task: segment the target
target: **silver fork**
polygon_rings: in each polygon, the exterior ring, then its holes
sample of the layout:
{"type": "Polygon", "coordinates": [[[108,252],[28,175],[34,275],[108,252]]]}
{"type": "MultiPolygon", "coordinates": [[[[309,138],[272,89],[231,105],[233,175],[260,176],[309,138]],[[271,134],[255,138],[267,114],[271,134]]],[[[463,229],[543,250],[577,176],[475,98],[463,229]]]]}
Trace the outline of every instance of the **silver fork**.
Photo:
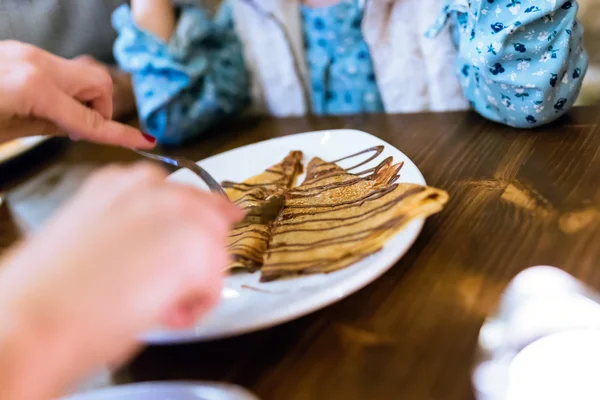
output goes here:
{"type": "MultiPolygon", "coordinates": [[[[211,191],[222,195],[226,198],[228,198],[222,186],[205,170],[192,161],[181,157],[169,157],[158,155],[135,149],[131,150],[142,156],[150,159],[159,161],[181,168],[185,168],[193,172],[205,182],[211,191]]],[[[285,201],[285,196],[280,194],[270,196],[258,205],[245,209],[246,215],[241,224],[266,224],[271,222],[278,216],[284,205],[285,201]]]]}
{"type": "Polygon", "coordinates": [[[181,157],[170,157],[158,155],[135,149],[131,150],[142,156],[147,158],[159,161],[181,168],[187,169],[191,171],[201,178],[207,185],[211,191],[222,195],[227,198],[227,196],[222,186],[205,170],[192,161],[181,157]]]}

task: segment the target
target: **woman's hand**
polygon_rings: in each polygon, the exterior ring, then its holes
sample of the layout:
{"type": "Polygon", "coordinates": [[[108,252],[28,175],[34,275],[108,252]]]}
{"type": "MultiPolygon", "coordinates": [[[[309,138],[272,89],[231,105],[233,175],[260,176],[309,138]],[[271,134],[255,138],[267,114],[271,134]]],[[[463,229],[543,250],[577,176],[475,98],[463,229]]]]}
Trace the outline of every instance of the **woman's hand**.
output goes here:
{"type": "Polygon", "coordinates": [[[0,45],[0,142],[24,136],[67,134],[74,139],[83,139],[104,143],[145,149],[154,147],[155,139],[143,134],[137,129],[112,121],[113,106],[112,97],[112,80],[109,73],[103,68],[75,60],[66,60],[29,45],[12,41],[2,41],[0,45]]]}
{"type": "Polygon", "coordinates": [[[243,217],[243,213],[224,198],[165,180],[166,174],[161,168],[146,163],[130,167],[110,167],[96,174],[45,227],[12,251],[1,264],[0,272],[0,398],[39,399],[60,395],[67,386],[102,365],[122,362],[138,346],[136,338],[142,333],[159,325],[182,327],[192,324],[218,301],[224,272],[228,261],[225,245],[232,225],[243,217]]]}
{"type": "Polygon", "coordinates": [[[131,77],[129,74],[117,68],[103,64],[92,57],[87,55],[83,55],[74,59],[83,63],[105,69],[109,74],[111,78],[113,86],[113,109],[112,118],[118,120],[130,116],[134,113],[136,108],[134,92],[131,77]]]}

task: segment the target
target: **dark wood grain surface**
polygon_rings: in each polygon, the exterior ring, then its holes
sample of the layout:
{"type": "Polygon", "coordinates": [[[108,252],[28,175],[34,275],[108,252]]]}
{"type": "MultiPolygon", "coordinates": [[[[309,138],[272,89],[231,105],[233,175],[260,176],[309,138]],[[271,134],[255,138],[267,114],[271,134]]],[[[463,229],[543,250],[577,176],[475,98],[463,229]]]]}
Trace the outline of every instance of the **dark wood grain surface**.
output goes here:
{"type": "MultiPolygon", "coordinates": [[[[339,303],[288,324],[241,337],[218,342],[147,349],[120,373],[120,381],[171,380],[224,380],[244,385],[266,400],[351,399],[472,399],[470,377],[478,331],[486,315],[492,310],[507,282],[525,267],[542,264],[559,266],[599,290],[600,286],[600,108],[574,109],[571,116],[541,130],[517,131],[485,121],[470,113],[392,116],[375,115],[346,118],[258,119],[223,127],[211,137],[170,152],[198,159],[261,140],[305,131],[338,128],[353,128],[367,131],[393,144],[414,160],[430,184],[448,190],[452,199],[443,212],[429,220],[415,245],[397,265],[376,282],[339,303]]],[[[6,191],[8,207],[1,210],[0,248],[7,248],[25,229],[34,229],[71,194],[90,171],[110,162],[130,162],[137,157],[126,150],[56,140],[0,168],[0,191],[6,191]]]]}

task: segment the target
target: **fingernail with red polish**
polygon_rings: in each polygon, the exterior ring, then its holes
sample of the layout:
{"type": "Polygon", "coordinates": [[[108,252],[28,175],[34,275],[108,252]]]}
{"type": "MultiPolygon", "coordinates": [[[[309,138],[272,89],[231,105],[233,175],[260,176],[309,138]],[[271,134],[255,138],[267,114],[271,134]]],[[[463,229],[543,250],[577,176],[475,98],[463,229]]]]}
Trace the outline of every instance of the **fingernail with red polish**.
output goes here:
{"type": "Polygon", "coordinates": [[[151,143],[155,143],[156,142],[156,138],[153,136],[142,132],[143,137],[149,142],[151,143]]]}

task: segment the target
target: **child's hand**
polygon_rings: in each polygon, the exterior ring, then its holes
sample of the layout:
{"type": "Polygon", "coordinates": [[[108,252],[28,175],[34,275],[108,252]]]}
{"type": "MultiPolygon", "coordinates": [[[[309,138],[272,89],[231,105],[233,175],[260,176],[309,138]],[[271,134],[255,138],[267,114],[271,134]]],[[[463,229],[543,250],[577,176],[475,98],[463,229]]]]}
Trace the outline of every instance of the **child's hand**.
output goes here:
{"type": "Polygon", "coordinates": [[[168,42],[173,34],[176,24],[175,10],[170,0],[131,0],[131,9],[134,20],[140,28],[156,36],[165,42],[168,42]]]}
{"type": "Polygon", "coordinates": [[[161,324],[176,327],[191,325],[217,302],[228,258],[225,248],[231,226],[244,214],[224,198],[165,180],[166,174],[161,168],[146,163],[131,167],[110,167],[93,176],[65,207],[39,232],[11,252],[0,268],[0,349],[4,349],[0,369],[0,398],[54,398],[68,384],[104,364],[121,362],[136,348],[138,335],[161,324]],[[43,393],[36,392],[48,384],[53,389],[43,393]]]}

